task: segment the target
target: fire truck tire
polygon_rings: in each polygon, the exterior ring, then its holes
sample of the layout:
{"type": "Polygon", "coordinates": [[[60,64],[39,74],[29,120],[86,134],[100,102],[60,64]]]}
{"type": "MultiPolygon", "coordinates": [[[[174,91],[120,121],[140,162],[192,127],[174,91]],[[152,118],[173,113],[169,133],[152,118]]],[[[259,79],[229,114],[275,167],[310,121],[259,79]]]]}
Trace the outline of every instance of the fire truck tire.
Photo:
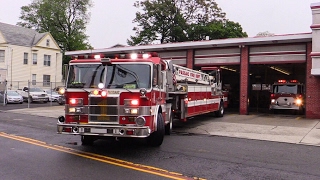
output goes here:
{"type": "Polygon", "coordinates": [[[165,133],[165,127],[163,118],[161,113],[158,113],[157,120],[157,131],[153,132],[150,136],[146,138],[147,144],[148,145],[153,147],[157,147],[161,145],[163,141],[165,133]]]}
{"type": "Polygon", "coordinates": [[[169,123],[165,125],[165,135],[170,135],[172,132],[173,120],[172,113],[170,116],[169,123]]]}
{"type": "Polygon", "coordinates": [[[87,146],[85,145],[90,145],[88,146],[93,145],[93,143],[95,140],[95,138],[93,136],[83,135],[82,134],[81,139],[82,145],[87,146]]]}
{"type": "Polygon", "coordinates": [[[224,107],[222,101],[219,106],[219,110],[215,112],[215,116],[218,117],[223,117],[224,115],[224,107]]]}

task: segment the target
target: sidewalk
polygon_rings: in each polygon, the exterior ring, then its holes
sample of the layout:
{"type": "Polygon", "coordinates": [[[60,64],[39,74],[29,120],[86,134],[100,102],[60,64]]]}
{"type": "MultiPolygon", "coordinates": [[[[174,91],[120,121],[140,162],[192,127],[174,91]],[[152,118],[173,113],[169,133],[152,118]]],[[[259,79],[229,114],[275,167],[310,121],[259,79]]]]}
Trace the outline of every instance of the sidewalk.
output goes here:
{"type": "MultiPolygon", "coordinates": [[[[208,116],[202,117],[200,122],[199,119],[190,119],[187,123],[183,123],[174,124],[173,131],[179,133],[201,134],[222,136],[231,137],[261,140],[280,142],[299,144],[318,146],[320,146],[320,125],[319,120],[310,119],[306,119],[298,117],[281,115],[262,115],[260,114],[250,115],[226,114],[221,118],[213,118],[208,116]]],[[[10,112],[56,118],[61,115],[64,115],[64,106],[51,106],[53,107],[29,108],[13,110],[7,110],[10,112]]]]}

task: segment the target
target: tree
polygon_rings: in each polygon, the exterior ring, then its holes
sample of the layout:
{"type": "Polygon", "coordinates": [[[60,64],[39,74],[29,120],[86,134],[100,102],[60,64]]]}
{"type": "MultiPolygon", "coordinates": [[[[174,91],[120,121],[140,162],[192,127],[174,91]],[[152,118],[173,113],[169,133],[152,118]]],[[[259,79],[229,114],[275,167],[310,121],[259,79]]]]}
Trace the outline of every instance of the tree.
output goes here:
{"type": "Polygon", "coordinates": [[[135,31],[135,36],[131,36],[127,41],[129,45],[148,44],[156,42],[164,43],[171,42],[193,41],[200,40],[204,40],[207,35],[212,39],[235,37],[247,37],[247,33],[242,32],[241,24],[230,21],[225,18],[225,13],[220,9],[215,1],[211,0],[144,0],[142,1],[138,1],[134,3],[135,7],[142,10],[136,13],[136,18],[132,21],[138,25],[132,29],[135,31]]]}
{"type": "MultiPolygon", "coordinates": [[[[60,47],[63,52],[67,51],[78,50],[83,50],[92,48],[87,41],[88,37],[85,33],[86,29],[86,25],[89,21],[90,17],[90,13],[87,12],[90,7],[92,7],[92,3],[91,0],[34,0],[30,5],[21,7],[21,15],[19,18],[21,21],[17,23],[17,25],[28,28],[32,28],[41,33],[46,32],[50,32],[53,37],[60,47]]],[[[68,59],[64,56],[63,63],[67,63],[68,59]]]]}
{"type": "Polygon", "coordinates": [[[254,37],[268,37],[276,35],[273,33],[268,32],[270,31],[263,31],[265,32],[260,32],[254,37]]]}

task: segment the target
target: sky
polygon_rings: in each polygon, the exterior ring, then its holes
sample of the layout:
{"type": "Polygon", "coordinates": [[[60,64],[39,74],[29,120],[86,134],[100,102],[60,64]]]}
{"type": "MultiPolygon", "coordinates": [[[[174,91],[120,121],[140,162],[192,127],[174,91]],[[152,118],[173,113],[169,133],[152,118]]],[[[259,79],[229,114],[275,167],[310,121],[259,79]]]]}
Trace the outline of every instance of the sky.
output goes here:
{"type": "MultiPolygon", "coordinates": [[[[311,3],[320,2],[320,0],[216,0],[217,4],[226,14],[226,18],[231,21],[238,22],[242,27],[244,32],[247,32],[248,36],[252,37],[258,34],[258,33],[267,31],[276,35],[285,34],[304,33],[311,32],[310,26],[312,22],[311,3]]],[[[131,29],[136,25],[132,22],[135,17],[135,13],[138,9],[132,6],[136,0],[93,0],[94,6],[90,9],[91,15],[90,21],[87,26],[87,34],[89,37],[88,42],[96,49],[103,48],[107,48],[117,44],[121,44],[126,45],[130,35],[134,35],[136,33],[131,29]]],[[[0,4],[6,8],[1,8],[0,15],[0,22],[14,25],[19,21],[19,17],[21,14],[21,7],[30,4],[33,0],[0,0],[0,4]]]]}

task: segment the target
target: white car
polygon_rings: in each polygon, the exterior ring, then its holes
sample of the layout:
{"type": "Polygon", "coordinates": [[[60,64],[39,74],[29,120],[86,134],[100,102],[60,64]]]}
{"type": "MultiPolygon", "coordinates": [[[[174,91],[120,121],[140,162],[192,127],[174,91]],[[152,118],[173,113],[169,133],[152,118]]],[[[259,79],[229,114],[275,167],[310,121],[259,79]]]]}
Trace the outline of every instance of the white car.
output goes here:
{"type": "MultiPolygon", "coordinates": [[[[23,102],[23,97],[16,91],[12,90],[8,90],[6,94],[5,102],[6,104],[9,103],[18,103],[22,104],[23,102]]],[[[3,103],[4,96],[2,92],[0,95],[1,102],[3,103]]]]}
{"type": "Polygon", "coordinates": [[[50,90],[46,90],[44,91],[48,94],[49,98],[49,101],[57,102],[59,98],[61,95],[56,92],[57,91],[50,90]]]}
{"type": "Polygon", "coordinates": [[[43,90],[37,87],[31,87],[29,88],[25,87],[22,89],[24,90],[17,92],[23,96],[24,101],[28,102],[28,98],[29,100],[29,102],[43,102],[47,103],[49,101],[49,97],[47,93],[43,90]]]}

